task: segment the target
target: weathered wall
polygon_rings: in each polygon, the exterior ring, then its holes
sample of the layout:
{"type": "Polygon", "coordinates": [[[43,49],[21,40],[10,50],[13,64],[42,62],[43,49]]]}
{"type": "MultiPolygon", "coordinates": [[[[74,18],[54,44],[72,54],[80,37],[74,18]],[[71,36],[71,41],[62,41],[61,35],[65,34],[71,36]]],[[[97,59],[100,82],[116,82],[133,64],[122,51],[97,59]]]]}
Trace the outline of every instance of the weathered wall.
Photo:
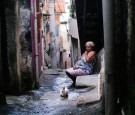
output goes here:
{"type": "Polygon", "coordinates": [[[1,91],[3,83],[2,82],[2,76],[3,78],[2,71],[2,64],[1,63],[2,63],[1,50],[1,16],[3,15],[0,15],[0,92],[1,91]]]}
{"type": "Polygon", "coordinates": [[[116,11],[115,20],[115,31],[116,29],[115,37],[116,59],[116,73],[117,77],[116,81],[117,87],[117,91],[116,93],[117,95],[120,99],[121,107],[124,107],[124,110],[126,110],[126,115],[134,115],[135,113],[135,60],[134,62],[135,56],[135,1],[133,0],[123,0],[125,1],[119,0],[120,1],[115,0],[116,4],[116,8],[115,13],[116,11]]]}
{"type": "Polygon", "coordinates": [[[67,31],[65,25],[66,24],[60,24],[60,36],[63,42],[63,51],[64,49],[63,54],[63,65],[64,63],[63,67],[66,68],[72,67],[71,66],[71,57],[68,55],[71,55],[70,49],[71,45],[71,42],[67,35],[67,31]]]}
{"type": "Polygon", "coordinates": [[[127,14],[128,15],[127,22],[127,38],[128,48],[127,52],[128,56],[128,61],[127,59],[128,63],[127,67],[128,71],[128,88],[129,96],[128,100],[129,106],[130,114],[133,114],[131,115],[135,114],[135,60],[134,62],[135,56],[135,1],[133,0],[128,0],[127,3],[127,9],[128,7],[127,14]]]}
{"type": "MultiPolygon", "coordinates": [[[[0,12],[0,105],[5,105],[6,104],[6,100],[5,96],[3,92],[3,81],[2,68],[2,63],[1,50],[1,26],[2,28],[1,23],[1,18],[2,16],[0,12]]],[[[2,3],[1,2],[1,4],[2,4],[2,3]]],[[[1,6],[0,5],[0,7],[1,7],[1,6]]]]}
{"type": "Polygon", "coordinates": [[[17,44],[19,44],[18,47],[18,49],[20,49],[17,54],[18,58],[18,65],[20,69],[20,74],[19,72],[21,79],[21,85],[22,83],[21,89],[28,89],[32,87],[32,79],[33,81],[32,76],[32,49],[31,36],[30,19],[30,1],[26,0],[19,0],[19,22],[20,28],[19,32],[20,34],[18,39],[19,39],[17,44]]]}
{"type": "Polygon", "coordinates": [[[30,28],[30,1],[25,0],[21,1],[17,0],[6,0],[2,3],[5,5],[3,12],[3,16],[4,14],[5,18],[2,23],[3,23],[3,25],[2,32],[3,30],[2,36],[3,38],[1,42],[2,42],[2,60],[3,64],[2,62],[3,73],[4,78],[3,76],[4,91],[9,94],[18,94],[23,91],[23,90],[32,88],[32,69],[31,62],[32,64],[31,53],[32,53],[31,46],[31,38],[30,33],[31,35],[30,28]]]}
{"type": "Polygon", "coordinates": [[[16,43],[17,33],[18,33],[17,28],[16,30],[18,24],[17,22],[17,18],[18,14],[16,10],[18,6],[16,5],[17,1],[13,0],[6,0],[4,1],[5,7],[5,32],[3,31],[5,34],[3,36],[4,38],[2,42],[4,46],[1,47],[3,47],[2,56],[2,61],[6,63],[3,63],[3,76],[5,76],[4,79],[4,86],[6,90],[7,93],[17,94],[19,91],[18,77],[17,70],[17,55],[16,57],[17,52],[16,51],[17,47],[16,43]]]}
{"type": "Polygon", "coordinates": [[[81,55],[80,46],[80,42],[79,38],[78,29],[77,20],[73,18],[70,18],[69,21],[69,32],[71,36],[70,40],[71,38],[71,66],[73,66],[81,55]]]}

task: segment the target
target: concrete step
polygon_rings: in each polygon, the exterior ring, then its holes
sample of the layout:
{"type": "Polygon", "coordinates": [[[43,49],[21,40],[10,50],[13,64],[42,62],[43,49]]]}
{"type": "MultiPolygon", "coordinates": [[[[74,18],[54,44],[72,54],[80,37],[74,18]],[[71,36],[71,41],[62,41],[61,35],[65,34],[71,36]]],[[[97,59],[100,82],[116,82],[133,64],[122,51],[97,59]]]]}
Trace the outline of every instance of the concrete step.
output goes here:
{"type": "Polygon", "coordinates": [[[99,102],[100,100],[100,95],[98,95],[97,90],[92,90],[94,91],[90,91],[86,93],[84,93],[78,96],[76,103],[77,101],[76,105],[78,106],[81,106],[89,104],[93,104],[99,102]]]}
{"type": "Polygon", "coordinates": [[[76,86],[98,86],[98,74],[94,74],[90,75],[78,76],[77,75],[76,82],[76,86]]]}
{"type": "Polygon", "coordinates": [[[95,88],[88,92],[82,94],[78,96],[77,102],[77,106],[80,106],[89,104],[93,104],[99,101],[100,99],[100,95],[98,93],[98,74],[91,74],[93,75],[78,76],[77,77],[76,82],[76,86],[79,87],[87,86],[88,87],[94,86],[95,88]]]}

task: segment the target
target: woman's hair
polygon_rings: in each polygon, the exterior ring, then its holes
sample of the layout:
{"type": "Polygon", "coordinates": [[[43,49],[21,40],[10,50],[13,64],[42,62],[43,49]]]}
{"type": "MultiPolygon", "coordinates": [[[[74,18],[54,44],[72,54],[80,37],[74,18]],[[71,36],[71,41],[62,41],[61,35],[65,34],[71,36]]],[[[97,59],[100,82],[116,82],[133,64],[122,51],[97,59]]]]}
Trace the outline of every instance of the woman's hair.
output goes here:
{"type": "Polygon", "coordinates": [[[87,41],[89,42],[86,42],[85,46],[90,46],[94,47],[95,45],[95,43],[91,41],[87,41]]]}

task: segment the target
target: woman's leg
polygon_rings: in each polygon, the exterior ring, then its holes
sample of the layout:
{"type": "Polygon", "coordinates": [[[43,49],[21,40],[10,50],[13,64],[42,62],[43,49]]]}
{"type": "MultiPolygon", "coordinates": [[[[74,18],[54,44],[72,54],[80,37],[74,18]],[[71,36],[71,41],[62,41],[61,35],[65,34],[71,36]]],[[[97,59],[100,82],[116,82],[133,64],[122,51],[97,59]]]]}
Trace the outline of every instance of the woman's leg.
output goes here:
{"type": "Polygon", "coordinates": [[[66,73],[68,76],[73,82],[73,86],[75,87],[76,82],[76,78],[77,76],[86,75],[86,74],[83,70],[79,69],[75,69],[75,70],[72,68],[68,68],[70,69],[66,69],[66,73]]]}
{"type": "Polygon", "coordinates": [[[72,83],[73,87],[75,87],[76,79],[76,77],[71,75],[70,73],[66,71],[67,76],[73,81],[73,85],[72,83]]]}

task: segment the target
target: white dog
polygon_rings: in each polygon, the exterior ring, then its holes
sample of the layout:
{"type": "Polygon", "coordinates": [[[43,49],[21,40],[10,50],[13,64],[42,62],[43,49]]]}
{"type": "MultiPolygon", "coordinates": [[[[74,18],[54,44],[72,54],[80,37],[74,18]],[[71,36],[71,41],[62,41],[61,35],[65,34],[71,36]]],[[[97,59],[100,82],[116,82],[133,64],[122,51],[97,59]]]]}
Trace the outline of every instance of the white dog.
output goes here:
{"type": "Polygon", "coordinates": [[[61,89],[60,90],[60,96],[63,97],[68,97],[68,93],[69,91],[67,87],[65,86],[61,89]]]}

